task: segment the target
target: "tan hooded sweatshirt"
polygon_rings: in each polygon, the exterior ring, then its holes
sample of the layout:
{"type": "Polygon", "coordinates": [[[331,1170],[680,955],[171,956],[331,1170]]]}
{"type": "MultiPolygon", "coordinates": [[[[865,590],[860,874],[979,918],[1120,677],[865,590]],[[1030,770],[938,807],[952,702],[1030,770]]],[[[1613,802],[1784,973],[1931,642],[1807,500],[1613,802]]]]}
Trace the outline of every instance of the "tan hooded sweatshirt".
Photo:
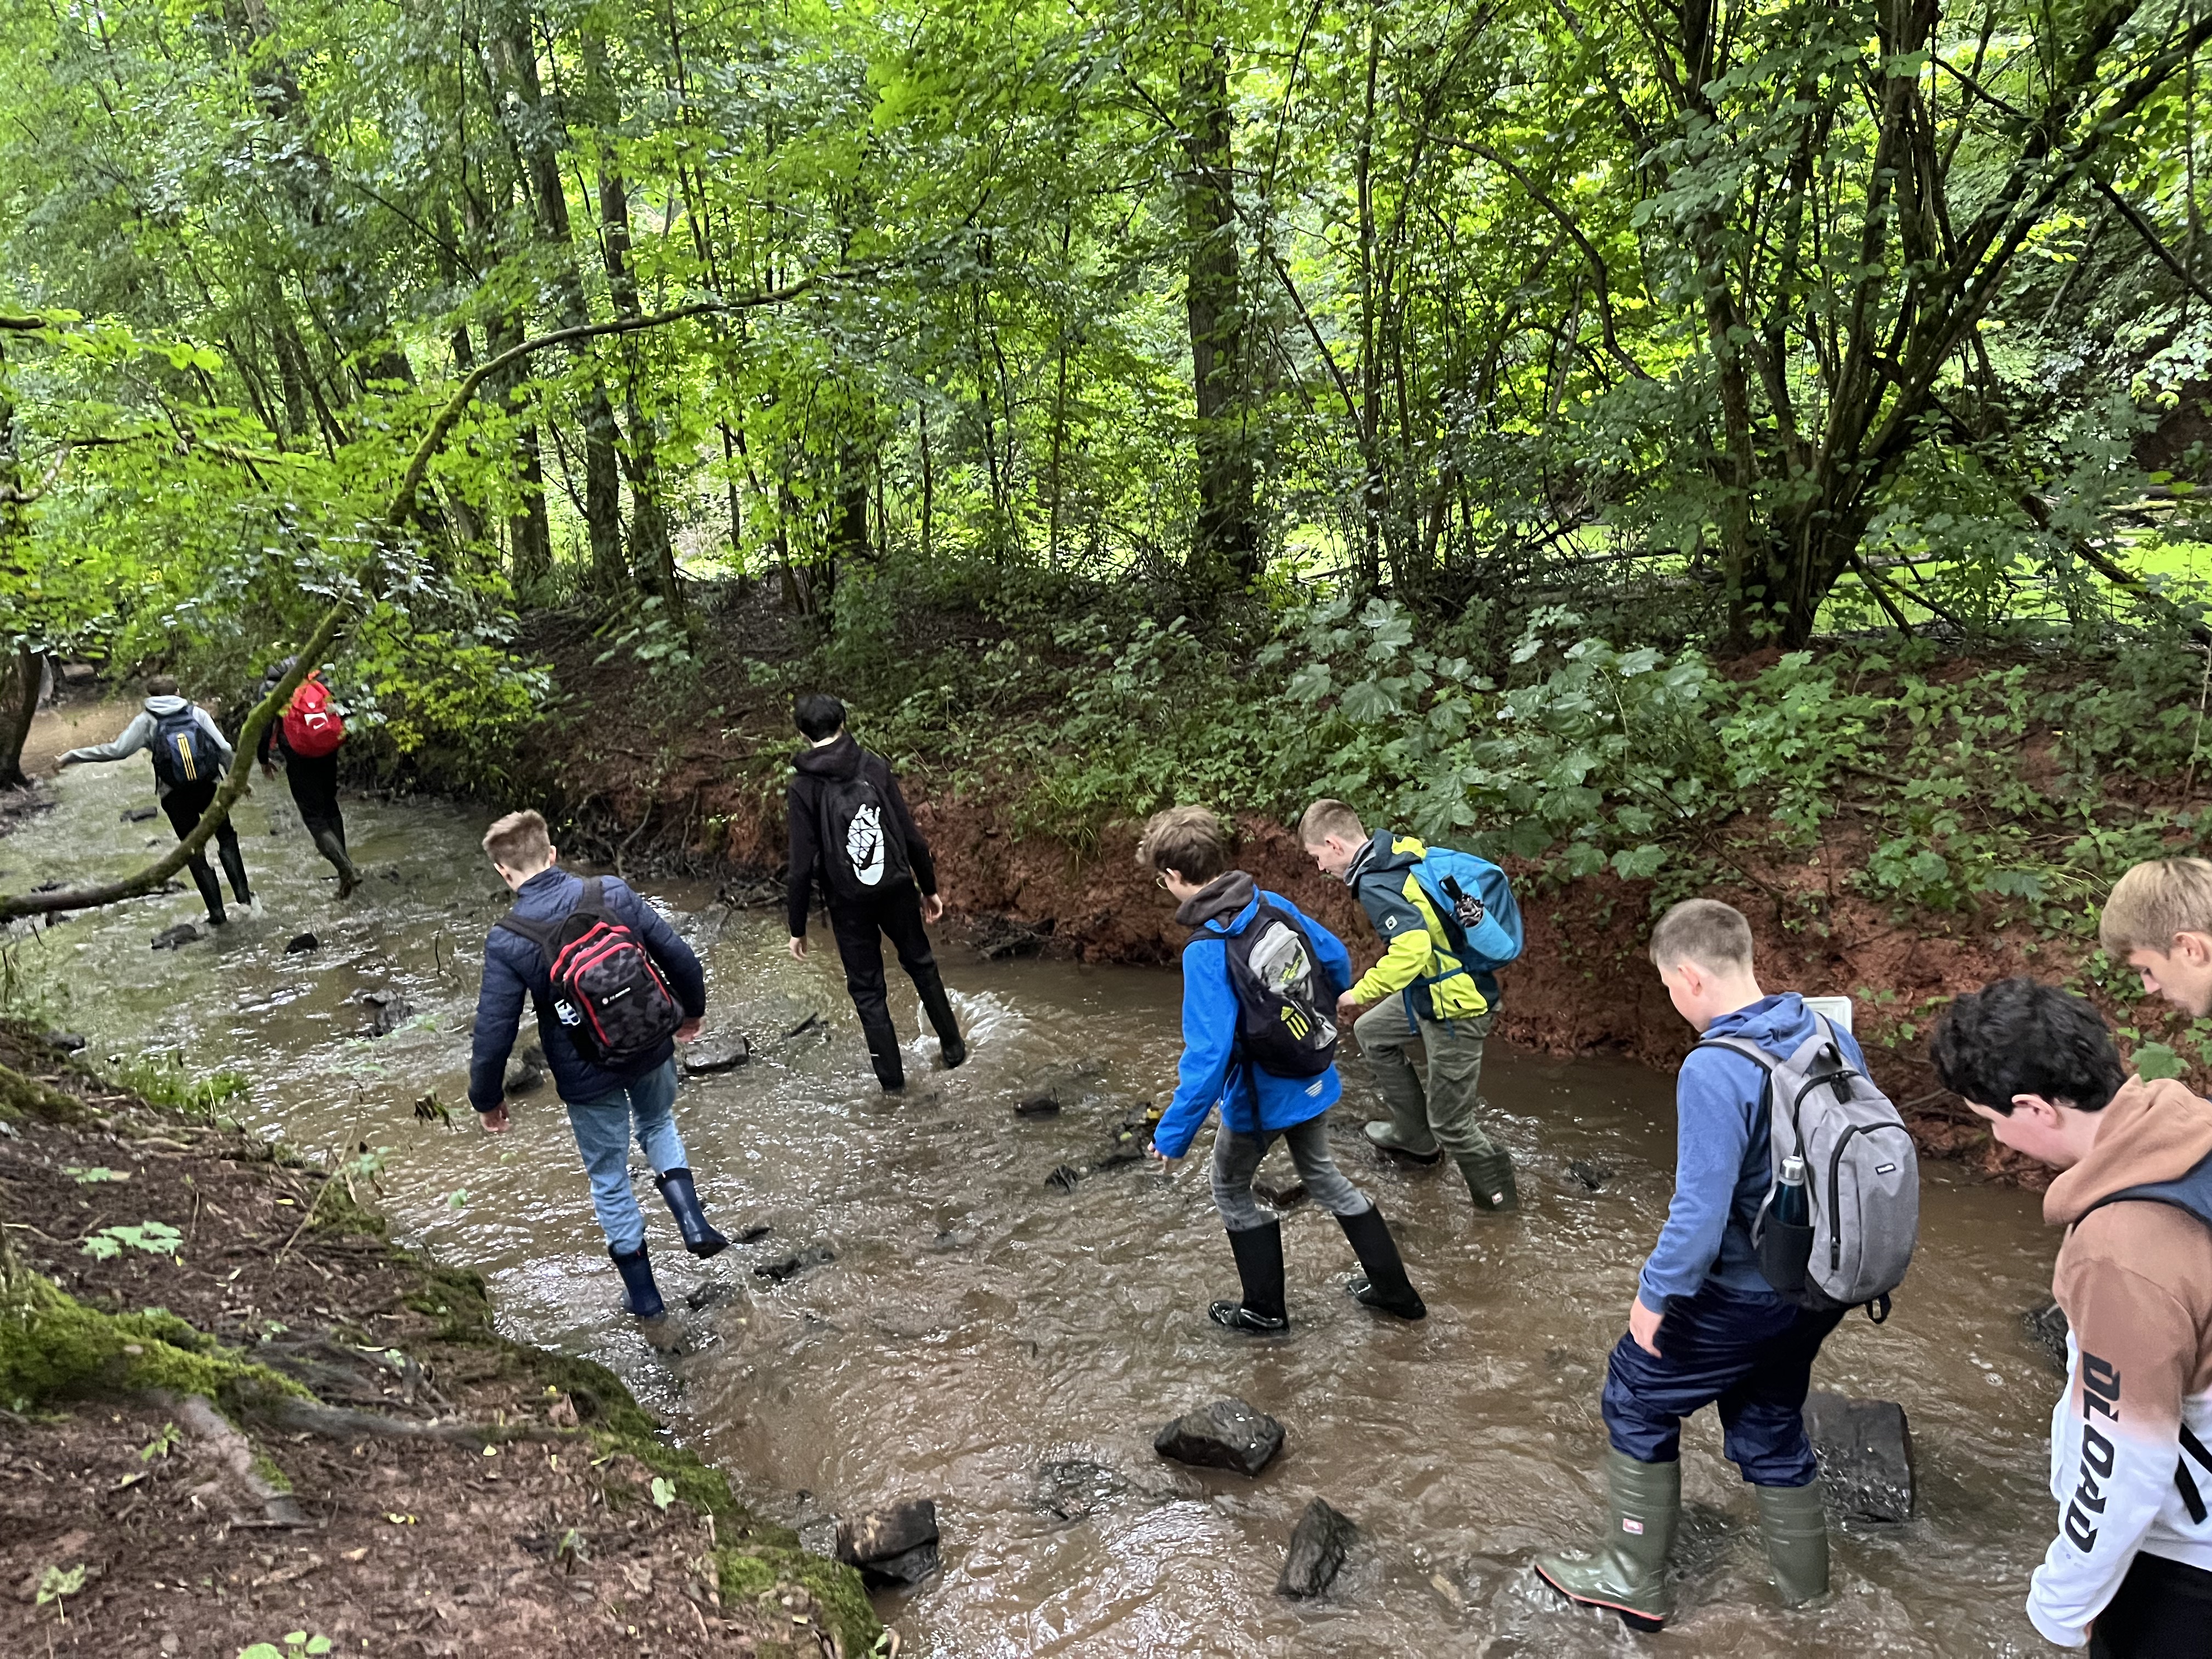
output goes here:
{"type": "MultiPolygon", "coordinates": [[[[2113,1597],[2137,1553],[2148,1553],[2212,1571],[2212,1522],[2193,1520],[2176,1479],[2183,1424],[2212,1446],[2212,1226],[2171,1201],[2103,1201],[2126,1189],[2198,1176],[2193,1186],[2212,1186],[2212,1105],[2175,1081],[2131,1079],[2104,1109],[2092,1153],[2054,1181],[2045,1198],[2045,1221],[2069,1228],[2057,1256],[2052,1290],[2070,1325],[2069,1382],[2052,1418],[2052,1491],[2060,1505],[2061,1530],[2033,1577],[2027,1610],[2045,1638],[2067,1647],[2086,1644],[2089,1624],[2113,1597]]],[[[2199,1492],[2212,1504],[2212,1468],[2191,1462],[2188,1469],[2199,1492]]]]}

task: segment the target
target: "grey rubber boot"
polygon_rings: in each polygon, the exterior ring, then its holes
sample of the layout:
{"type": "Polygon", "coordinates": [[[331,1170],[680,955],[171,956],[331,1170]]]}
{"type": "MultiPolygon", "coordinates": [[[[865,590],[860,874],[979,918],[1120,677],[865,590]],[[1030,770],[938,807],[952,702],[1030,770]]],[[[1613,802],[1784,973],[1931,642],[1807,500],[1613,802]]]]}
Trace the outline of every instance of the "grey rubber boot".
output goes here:
{"type": "Polygon", "coordinates": [[[1756,1486],[1762,1532],[1775,1581],[1785,1606],[1796,1606],[1824,1595],[1829,1589],[1829,1556],[1822,1484],[1817,1478],[1810,1485],[1795,1487],[1756,1486]]]}
{"type": "Polygon", "coordinates": [[[1459,1158],[1459,1167],[1467,1182],[1475,1208],[1483,1212],[1506,1212],[1518,1210],[1517,1188],[1510,1154],[1502,1146],[1492,1146],[1489,1150],[1459,1158]]]}
{"type": "Polygon", "coordinates": [[[1595,1548],[1587,1553],[1541,1556],[1534,1564],[1535,1573],[1549,1586],[1576,1603],[1613,1610],[1633,1629],[1649,1633],[1661,1629],[1671,1616],[1672,1602],[1665,1576],[1666,1559],[1676,1530],[1680,1504],[1680,1462],[1645,1464],[1616,1450],[1608,1449],[1606,1464],[1610,1500],[1608,1529],[1595,1548]]]}
{"type": "Polygon", "coordinates": [[[361,884],[361,878],[342,841],[335,831],[326,828],[314,832],[314,844],[325,860],[332,865],[339,878],[338,897],[346,897],[361,884]]]}
{"type": "Polygon", "coordinates": [[[1400,1133],[1398,1124],[1393,1120],[1371,1120],[1365,1122],[1363,1131],[1365,1139],[1378,1150],[1401,1158],[1424,1167],[1431,1166],[1441,1161],[1443,1152],[1431,1137],[1427,1151],[1419,1150],[1417,1142],[1410,1142],[1400,1133]]]}
{"type": "Polygon", "coordinates": [[[1411,1283],[1394,1238],[1378,1207],[1370,1205],[1364,1212],[1337,1218],[1364,1270],[1347,1283],[1346,1291],[1360,1304],[1409,1322],[1425,1318],[1425,1304],[1411,1283]]]}
{"type": "Polygon", "coordinates": [[[241,851],[235,844],[218,844],[218,857],[228,880],[236,902],[241,905],[251,905],[252,898],[241,851]]]}

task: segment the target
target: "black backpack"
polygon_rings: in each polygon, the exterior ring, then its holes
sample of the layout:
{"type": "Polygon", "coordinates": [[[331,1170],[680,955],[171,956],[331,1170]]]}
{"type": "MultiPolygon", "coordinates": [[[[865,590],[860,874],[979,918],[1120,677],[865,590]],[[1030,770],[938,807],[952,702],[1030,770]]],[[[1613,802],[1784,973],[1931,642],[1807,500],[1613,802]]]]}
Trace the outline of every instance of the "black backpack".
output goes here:
{"type": "Polygon", "coordinates": [[[497,924],[543,950],[549,962],[555,1015],[584,1060],[617,1066],[651,1053],[674,1034],[684,1018],[639,935],[606,907],[603,877],[586,879],[575,907],[564,919],[545,921],[522,919],[512,912],[497,924]]]}
{"type": "Polygon", "coordinates": [[[1295,919],[1262,898],[1249,926],[1224,940],[1230,981],[1239,1006],[1238,1048],[1246,1063],[1278,1077],[1310,1078],[1322,1074],[1334,1063],[1339,1039],[1333,1006],[1324,1006],[1326,993],[1310,942],[1295,919]]]}
{"type": "Polygon", "coordinates": [[[912,872],[906,848],[885,795],[861,769],[848,778],[822,778],[818,796],[820,867],[832,896],[850,900],[873,896],[911,880],[912,872]]]}
{"type": "Polygon", "coordinates": [[[216,779],[220,774],[222,760],[206,731],[198,723],[197,708],[188,702],[182,710],[156,716],[151,750],[155,774],[162,783],[172,788],[216,779]]]}

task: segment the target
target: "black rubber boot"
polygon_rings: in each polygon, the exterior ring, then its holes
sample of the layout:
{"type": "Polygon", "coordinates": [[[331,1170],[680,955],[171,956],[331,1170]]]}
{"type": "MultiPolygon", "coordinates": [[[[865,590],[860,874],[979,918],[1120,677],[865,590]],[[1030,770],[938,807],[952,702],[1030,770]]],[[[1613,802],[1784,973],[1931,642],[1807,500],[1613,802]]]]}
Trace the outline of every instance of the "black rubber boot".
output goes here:
{"type": "Polygon", "coordinates": [[[933,968],[918,986],[926,1014],[939,1041],[941,1060],[946,1070],[956,1068],[964,1062],[969,1052],[948,995],[940,978],[933,968]]]}
{"type": "Polygon", "coordinates": [[[655,1176],[655,1182],[679,1228],[685,1247],[694,1255],[703,1259],[713,1256],[726,1248],[729,1241],[708,1223],[697,1196],[691,1173],[687,1168],[679,1167],[655,1176]]]}
{"type": "Polygon", "coordinates": [[[1281,1333],[1288,1328],[1285,1299],[1285,1271],[1279,1223],[1271,1222],[1256,1228],[1229,1231],[1228,1236],[1243,1291],[1241,1302],[1221,1300],[1210,1304],[1209,1316],[1214,1322],[1230,1328],[1260,1334],[1281,1333]]]}
{"type": "Polygon", "coordinates": [[[218,845],[218,854],[236,902],[242,905],[250,905],[252,900],[241,850],[234,843],[218,845]]]}
{"type": "Polygon", "coordinates": [[[346,897],[359,886],[361,880],[357,869],[350,860],[341,836],[335,830],[325,828],[314,832],[313,840],[318,849],[337,872],[339,878],[338,897],[346,897]]]}
{"type": "Polygon", "coordinates": [[[627,1255],[615,1252],[611,1245],[609,1253],[622,1276],[625,1290],[623,1310],[643,1321],[661,1317],[665,1310],[653,1276],[646,1247],[641,1244],[636,1251],[627,1255]]]}
{"type": "Polygon", "coordinates": [[[873,1070],[883,1090],[888,1093],[901,1092],[905,1085],[902,1057],[895,1027],[887,1022],[878,1027],[864,1024],[863,1031],[873,1070]]]}
{"type": "Polygon", "coordinates": [[[1399,1250],[1380,1209],[1371,1205],[1366,1211],[1337,1217],[1364,1271],[1347,1282],[1346,1289],[1361,1304],[1410,1322],[1425,1318],[1425,1304],[1407,1278],[1399,1250]]]}
{"type": "Polygon", "coordinates": [[[222,900],[220,883],[211,869],[203,860],[191,868],[191,876],[206,908],[210,926],[219,927],[226,925],[228,920],[222,900]]]}

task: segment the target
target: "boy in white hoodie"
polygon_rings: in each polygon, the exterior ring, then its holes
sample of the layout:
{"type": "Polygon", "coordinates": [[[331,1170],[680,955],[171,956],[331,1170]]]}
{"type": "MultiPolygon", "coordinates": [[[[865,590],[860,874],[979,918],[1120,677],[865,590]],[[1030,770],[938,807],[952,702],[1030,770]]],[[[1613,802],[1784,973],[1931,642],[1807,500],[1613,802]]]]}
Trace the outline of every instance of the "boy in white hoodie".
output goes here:
{"type": "MultiPolygon", "coordinates": [[[[187,837],[211,803],[234,754],[211,715],[180,695],[174,678],[163,675],[149,678],[143,711],[110,743],[73,749],[59,757],[58,765],[117,761],[146,748],[152,755],[158,798],[179,841],[187,837]]],[[[238,904],[250,905],[252,900],[236,830],[227,817],[215,833],[220,858],[238,904]]],[[[194,854],[188,865],[213,927],[227,922],[220,885],[203,854],[194,854]]]]}
{"type": "Polygon", "coordinates": [[[1955,1000],[1939,1022],[1929,1051],[1938,1079],[1990,1124],[1996,1139],[2062,1171],[2044,1196],[2045,1221],[2068,1228],[2054,1267],[2053,1294],[2069,1323],[2068,1386],[2052,1413],[2052,1492],[2059,1508],[2059,1530],[2033,1578],[2027,1611],[2040,1634],[2063,1647],[2087,1646],[2094,1659],[2212,1659],[2212,1106],[2175,1080],[2127,1079],[2102,1018],[2086,1003],[2052,987],[2014,977],[1955,1000]]]}

